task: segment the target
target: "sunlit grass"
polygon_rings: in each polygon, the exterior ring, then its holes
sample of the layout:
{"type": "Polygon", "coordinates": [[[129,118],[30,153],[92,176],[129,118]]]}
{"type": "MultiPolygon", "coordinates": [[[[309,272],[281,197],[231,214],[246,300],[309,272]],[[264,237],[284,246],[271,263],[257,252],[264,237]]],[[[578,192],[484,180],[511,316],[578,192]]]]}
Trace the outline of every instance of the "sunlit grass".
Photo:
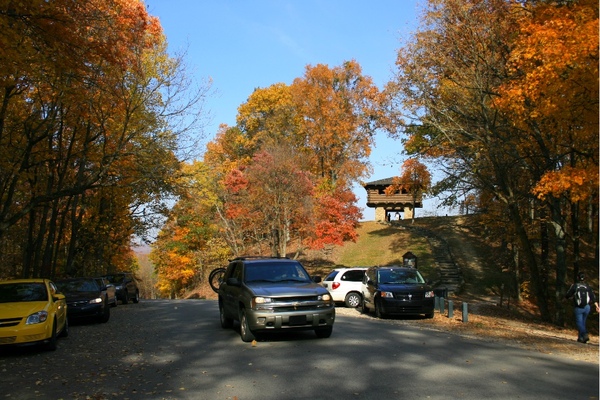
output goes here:
{"type": "Polygon", "coordinates": [[[435,268],[434,261],[429,244],[426,238],[414,234],[399,226],[393,226],[376,222],[363,222],[358,230],[359,237],[356,243],[347,243],[336,250],[335,262],[339,265],[350,266],[365,266],[399,264],[403,264],[403,255],[410,251],[417,257],[418,268],[426,278],[434,278],[435,268]]]}

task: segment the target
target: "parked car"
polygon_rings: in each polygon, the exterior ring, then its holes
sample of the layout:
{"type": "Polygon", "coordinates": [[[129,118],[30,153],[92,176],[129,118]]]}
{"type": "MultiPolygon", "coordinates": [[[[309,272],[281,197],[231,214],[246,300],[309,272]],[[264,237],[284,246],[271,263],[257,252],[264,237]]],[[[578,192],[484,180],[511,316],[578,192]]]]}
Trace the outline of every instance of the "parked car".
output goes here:
{"type": "Polygon", "coordinates": [[[22,279],[18,280],[0,281],[0,345],[25,345],[40,344],[49,350],[55,350],[57,346],[57,337],[68,337],[69,329],[67,314],[67,304],[64,295],[60,294],[55,284],[47,279],[22,279]]]}
{"type": "Polygon", "coordinates": [[[107,280],[109,279],[102,277],[96,277],[94,278],[99,286],[104,289],[106,289],[102,291],[106,294],[108,300],[108,304],[112,307],[116,307],[118,305],[118,301],[116,291],[116,287],[107,280]]]}
{"type": "Polygon", "coordinates": [[[397,266],[379,266],[369,268],[364,276],[361,291],[363,297],[362,310],[366,314],[370,309],[374,309],[377,317],[382,318],[389,315],[417,315],[422,314],[431,319],[434,315],[434,291],[425,280],[417,269],[397,266]]]}
{"type": "Polygon", "coordinates": [[[346,307],[355,308],[362,304],[362,297],[361,290],[363,278],[367,269],[366,267],[354,267],[352,268],[341,268],[335,269],[325,278],[321,284],[329,291],[333,299],[337,303],[345,303],[346,307]]]}
{"type": "Polygon", "coordinates": [[[80,277],[61,280],[56,282],[59,291],[65,295],[68,308],[68,317],[70,320],[88,318],[94,319],[105,324],[110,318],[110,306],[108,302],[108,297],[106,293],[106,288],[99,286],[96,279],[92,277],[80,277]]]}
{"type": "Polygon", "coordinates": [[[107,279],[109,282],[115,286],[117,299],[121,301],[123,304],[127,304],[130,299],[134,303],[139,303],[139,291],[136,280],[132,273],[121,272],[119,273],[110,274],[102,276],[107,279]]]}
{"type": "Polygon", "coordinates": [[[229,263],[222,282],[218,290],[218,298],[221,326],[225,328],[232,328],[234,320],[240,321],[240,337],[245,343],[254,340],[258,334],[265,332],[274,332],[288,330],[314,330],[318,337],[325,338],[331,336],[335,319],[335,305],[327,289],[318,284],[320,277],[311,277],[298,261],[284,258],[240,257],[233,260],[229,263]]]}

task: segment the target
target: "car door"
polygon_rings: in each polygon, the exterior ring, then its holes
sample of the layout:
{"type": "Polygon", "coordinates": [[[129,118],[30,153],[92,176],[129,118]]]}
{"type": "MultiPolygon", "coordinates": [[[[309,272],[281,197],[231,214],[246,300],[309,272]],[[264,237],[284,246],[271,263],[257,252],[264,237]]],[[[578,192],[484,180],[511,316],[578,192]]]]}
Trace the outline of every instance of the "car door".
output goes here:
{"type": "Polygon", "coordinates": [[[239,262],[234,262],[229,265],[224,277],[224,279],[219,289],[225,313],[229,318],[238,319],[239,315],[238,305],[242,287],[232,284],[232,279],[234,279],[241,284],[242,280],[242,274],[243,264],[239,262]]]}
{"type": "Polygon", "coordinates": [[[350,292],[354,291],[359,292],[361,291],[362,282],[364,278],[365,274],[365,269],[352,269],[345,272],[341,278],[341,280],[345,286],[346,292],[350,292]]]}
{"type": "Polygon", "coordinates": [[[56,309],[56,316],[59,326],[65,326],[67,317],[67,309],[66,300],[64,295],[56,296],[59,292],[54,282],[50,281],[48,285],[50,289],[50,296],[53,302],[56,309]]]}

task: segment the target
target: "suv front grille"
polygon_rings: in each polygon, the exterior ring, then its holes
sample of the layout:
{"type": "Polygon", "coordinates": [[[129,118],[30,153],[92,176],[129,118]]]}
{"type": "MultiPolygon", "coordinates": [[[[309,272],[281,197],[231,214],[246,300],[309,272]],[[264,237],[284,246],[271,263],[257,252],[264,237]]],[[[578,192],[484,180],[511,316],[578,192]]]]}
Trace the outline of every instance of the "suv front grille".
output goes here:
{"type": "Polygon", "coordinates": [[[326,302],[318,299],[318,296],[308,296],[306,297],[292,297],[276,298],[272,298],[272,302],[269,304],[269,308],[276,312],[284,312],[303,311],[307,311],[319,309],[326,307],[329,304],[326,302]]]}

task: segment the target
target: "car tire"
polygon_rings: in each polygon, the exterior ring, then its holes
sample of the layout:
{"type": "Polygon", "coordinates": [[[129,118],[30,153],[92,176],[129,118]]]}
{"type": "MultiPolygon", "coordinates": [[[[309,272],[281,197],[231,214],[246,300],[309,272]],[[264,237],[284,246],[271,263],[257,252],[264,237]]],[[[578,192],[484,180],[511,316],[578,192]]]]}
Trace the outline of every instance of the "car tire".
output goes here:
{"type": "Polygon", "coordinates": [[[363,299],[361,305],[361,313],[366,314],[370,313],[369,312],[369,310],[367,306],[366,305],[364,298],[363,299]]]}
{"type": "Polygon", "coordinates": [[[347,308],[356,308],[361,305],[362,301],[362,298],[360,294],[356,292],[351,292],[346,295],[346,296],[344,301],[347,308]]]}
{"type": "Polygon", "coordinates": [[[328,338],[331,336],[333,329],[332,325],[328,327],[324,328],[315,329],[315,333],[318,338],[328,338]]]}
{"type": "Polygon", "coordinates": [[[254,334],[250,329],[248,324],[247,315],[245,309],[242,308],[240,311],[240,334],[242,341],[247,342],[251,342],[256,339],[255,335],[254,334]]]}
{"type": "Polygon", "coordinates": [[[108,304],[106,298],[105,300],[105,306],[102,314],[99,318],[99,322],[104,323],[108,322],[108,321],[110,318],[110,308],[108,304]]]}
{"type": "Polygon", "coordinates": [[[434,317],[434,312],[430,313],[428,313],[424,316],[429,319],[430,319],[434,317]]]}
{"type": "Polygon", "coordinates": [[[380,303],[381,302],[377,301],[375,303],[375,313],[376,317],[380,319],[384,319],[386,318],[386,314],[382,312],[382,308],[380,303]]]}
{"type": "Polygon", "coordinates": [[[135,297],[133,299],[133,303],[137,304],[138,302],[139,304],[139,291],[136,290],[135,295],[135,297]]]}
{"type": "Polygon", "coordinates": [[[69,325],[68,318],[65,319],[65,324],[62,331],[60,332],[59,337],[68,337],[69,335],[69,325]]]}
{"type": "Polygon", "coordinates": [[[55,351],[57,348],[57,327],[56,318],[53,323],[51,336],[48,340],[48,342],[44,345],[44,349],[48,351],[55,351]]]}
{"type": "Polygon", "coordinates": [[[224,329],[229,329],[233,327],[233,319],[226,317],[224,308],[221,301],[219,303],[219,310],[221,327],[224,329]]]}
{"type": "Polygon", "coordinates": [[[122,304],[128,304],[128,293],[126,290],[122,298],[122,304]]]}

